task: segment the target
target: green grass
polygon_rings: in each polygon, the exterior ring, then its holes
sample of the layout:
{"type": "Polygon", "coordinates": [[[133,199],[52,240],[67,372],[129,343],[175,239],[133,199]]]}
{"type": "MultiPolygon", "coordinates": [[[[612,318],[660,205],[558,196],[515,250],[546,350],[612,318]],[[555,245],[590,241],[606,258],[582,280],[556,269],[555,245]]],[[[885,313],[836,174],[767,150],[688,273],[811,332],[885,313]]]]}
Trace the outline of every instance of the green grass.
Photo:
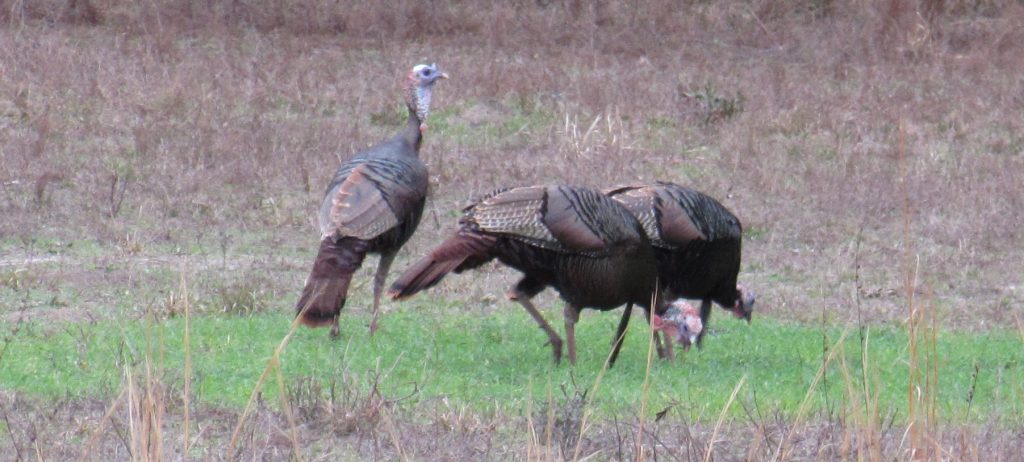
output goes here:
{"type": "MultiPolygon", "coordinates": [[[[543,335],[523,311],[509,304],[507,310],[483,317],[467,313],[438,314],[436,309],[405,306],[387,315],[377,336],[369,338],[366,331],[367,315],[345,313],[342,339],[328,342],[325,330],[298,329],[282,357],[285,380],[291,385],[310,379],[365,393],[379,370],[381,391],[385,397],[402,397],[419,390],[408,403],[424,402],[442,397],[481,412],[524,413],[529,397],[544,401],[549,386],[559,398],[562,388],[589,388],[601,367],[618,314],[586,311],[579,325],[580,360],[576,367],[553,365],[543,335]]],[[[652,370],[649,410],[655,412],[671,405],[690,418],[714,421],[740,377],[748,376],[739,400],[765,414],[777,410],[793,416],[822,363],[822,333],[818,327],[780,323],[761,316],[749,327],[718,312],[713,320],[715,332],[702,351],[690,351],[674,364],[656,360],[652,370]]],[[[50,330],[35,324],[24,324],[0,359],[0,389],[16,390],[43,398],[70,397],[111,397],[120,390],[125,368],[140,366],[147,351],[155,364],[162,364],[164,383],[180,390],[183,357],[181,318],[158,322],[95,323],[50,330]]],[[[962,420],[1024,413],[1024,354],[1018,332],[993,331],[983,334],[941,333],[937,342],[940,361],[939,411],[945,419],[962,420]],[[969,417],[967,403],[975,364],[979,370],[969,417]]],[[[206,404],[243,407],[273,350],[288,331],[291,314],[279,313],[244,317],[212,316],[194,317],[192,337],[195,400],[206,404]]],[[[619,362],[604,378],[597,395],[590,395],[598,414],[631,414],[640,409],[646,352],[642,317],[637,313],[619,362]]],[[[869,375],[885,386],[876,391],[881,410],[906,416],[906,335],[901,330],[885,327],[869,329],[869,375]]],[[[844,385],[836,367],[831,367],[827,379],[813,394],[812,409],[821,410],[826,402],[822,389],[827,386],[830,409],[844,399],[844,385]]],[[[858,336],[848,335],[844,354],[854,376],[860,378],[858,336]]],[[[276,386],[263,387],[267,402],[275,403],[276,386]]],[[[825,333],[833,344],[842,333],[832,328],[825,333]]],[[[743,418],[743,406],[732,406],[732,417],[743,418]]],[[[548,318],[559,322],[553,311],[548,318]]]]}
{"type": "Polygon", "coordinates": [[[429,123],[432,133],[436,133],[439,138],[451,139],[461,145],[479,147],[498,142],[522,141],[524,133],[539,130],[543,131],[560,122],[557,114],[538,106],[520,101],[507,100],[501,103],[495,111],[501,111],[500,121],[491,121],[468,124],[458,118],[474,101],[465,102],[461,107],[445,107],[433,112],[429,123]]]}

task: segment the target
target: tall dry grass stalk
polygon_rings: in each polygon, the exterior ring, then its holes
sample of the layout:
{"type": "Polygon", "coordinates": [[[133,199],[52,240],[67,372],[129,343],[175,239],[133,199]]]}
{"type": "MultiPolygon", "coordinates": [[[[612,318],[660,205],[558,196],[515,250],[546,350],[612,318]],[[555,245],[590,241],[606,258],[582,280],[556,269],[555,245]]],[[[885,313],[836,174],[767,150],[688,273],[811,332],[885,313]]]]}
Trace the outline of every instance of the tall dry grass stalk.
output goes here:
{"type": "MultiPolygon", "coordinates": [[[[873,461],[881,461],[880,430],[880,419],[878,394],[872,395],[872,383],[868,376],[871,369],[869,358],[870,331],[865,329],[861,349],[862,393],[864,400],[864,409],[862,413],[854,414],[855,418],[859,415],[860,419],[860,439],[862,443],[866,441],[869,459],[873,461]]],[[[876,382],[875,390],[880,389],[876,382]]],[[[853,383],[848,381],[848,387],[853,383]]]]}
{"type": "MultiPolygon", "coordinates": [[[[649,331],[646,372],[645,370],[643,397],[641,403],[640,430],[637,439],[637,461],[642,460],[643,456],[642,444],[643,416],[647,404],[648,390],[654,347],[654,336],[653,323],[649,331]]],[[[589,419],[593,412],[590,406],[583,404],[587,407],[584,409],[579,430],[571,460],[579,460],[582,442],[589,425],[589,419]]],[[[610,366],[611,356],[614,350],[615,341],[612,345],[591,387],[584,396],[588,396],[592,399],[597,396],[603,378],[610,366]]]]}
{"type": "MultiPolygon", "coordinates": [[[[583,438],[588,428],[589,423],[588,421],[593,411],[590,406],[584,403],[585,408],[583,412],[571,460],[575,461],[579,459],[583,438]]],[[[611,355],[611,350],[610,350],[590,389],[587,392],[585,396],[589,396],[592,399],[597,396],[603,377],[609,368],[611,355]]]]}
{"type": "MultiPolygon", "coordinates": [[[[264,370],[254,386],[249,399],[232,433],[226,454],[226,460],[235,460],[235,454],[241,432],[255,401],[271,372],[276,370],[282,405],[288,417],[291,428],[290,436],[296,460],[301,461],[302,457],[298,440],[297,431],[287,400],[287,392],[280,369],[281,362],[280,358],[290,339],[298,328],[302,317],[301,313],[295,317],[290,326],[289,330],[276,347],[264,370]]],[[[308,304],[303,311],[309,308],[308,304]]]]}
{"type": "MultiPolygon", "coordinates": [[[[856,235],[854,249],[854,305],[856,309],[859,340],[859,349],[861,373],[858,378],[851,372],[845,355],[839,355],[838,370],[841,376],[845,398],[842,418],[847,423],[843,427],[838,451],[839,457],[848,458],[853,452],[859,460],[881,461],[881,425],[879,409],[878,394],[873,392],[880,388],[877,381],[877,370],[873,368],[870,358],[870,328],[866,326],[863,319],[861,294],[864,289],[861,273],[861,246],[863,231],[861,226],[856,235]],[[871,380],[872,375],[876,380],[871,380]]],[[[827,351],[828,346],[825,340],[826,318],[825,308],[823,306],[822,321],[823,351],[827,351]]],[[[826,381],[824,396],[828,400],[828,385],[826,381]]],[[[823,362],[826,356],[823,352],[823,362]]]]}
{"type": "Polygon", "coordinates": [[[526,458],[527,462],[531,462],[536,459],[534,455],[538,453],[540,446],[536,426],[533,419],[533,381],[532,376],[528,379],[526,402],[526,458]]]}
{"type": "MultiPolygon", "coordinates": [[[[865,326],[862,313],[862,303],[861,294],[864,289],[861,277],[861,244],[863,236],[863,225],[856,234],[854,253],[854,303],[856,308],[861,372],[858,390],[858,380],[850,371],[844,354],[839,357],[839,371],[843,380],[846,407],[843,414],[848,424],[844,426],[838,455],[845,458],[853,451],[860,460],[881,461],[881,427],[878,394],[871,391],[880,389],[877,379],[877,370],[872,368],[870,357],[870,328],[865,326]],[[875,376],[875,381],[871,380],[869,376],[875,376]]],[[[823,336],[825,326],[823,313],[823,336]]]]}
{"type": "MultiPolygon", "coordinates": [[[[654,329],[654,323],[650,322],[648,326],[648,347],[646,359],[644,382],[643,383],[640,412],[638,418],[638,428],[636,442],[636,461],[643,462],[645,452],[643,444],[643,438],[646,413],[649,396],[651,368],[652,368],[655,345],[655,337],[657,333],[654,329]]],[[[656,304],[656,300],[652,300],[652,310],[656,304]]],[[[672,348],[671,341],[668,348],[672,348]]],[[[673,357],[670,351],[669,358],[673,357]]]]}
{"type": "Polygon", "coordinates": [[[731,407],[741,389],[745,383],[747,375],[745,373],[737,383],[729,398],[721,411],[718,419],[714,428],[705,453],[703,461],[707,462],[711,461],[715,442],[720,429],[724,422],[728,411],[731,407]]]}
{"type": "Polygon", "coordinates": [[[842,433],[838,454],[844,459],[851,457],[851,453],[856,455],[857,459],[875,462],[882,460],[881,435],[881,425],[878,395],[872,390],[878,390],[877,373],[873,374],[876,380],[869,380],[869,373],[876,371],[869,361],[870,329],[864,329],[861,351],[862,382],[858,384],[858,378],[850,372],[845,355],[839,355],[838,368],[843,380],[846,406],[842,413],[847,423],[842,433]]]}
{"type": "Polygon", "coordinates": [[[779,441],[772,459],[780,461],[787,460],[790,454],[790,449],[789,444],[792,439],[802,424],[817,386],[826,373],[828,367],[836,357],[843,349],[844,343],[850,329],[845,329],[838,340],[833,344],[829,354],[819,368],[815,377],[809,386],[804,398],[798,408],[797,412],[789,429],[779,441]]]}
{"type": "Polygon", "coordinates": [[[132,461],[148,462],[164,460],[163,443],[163,430],[166,407],[165,387],[159,377],[163,372],[162,352],[163,348],[162,338],[155,343],[151,324],[146,330],[146,346],[144,351],[141,378],[138,371],[128,364],[124,365],[124,385],[98,423],[82,453],[82,460],[94,460],[93,453],[102,435],[106,430],[114,415],[125,405],[127,413],[125,417],[128,428],[128,439],[123,441],[132,461]],[[154,347],[161,349],[154,368],[154,347]],[[137,383],[139,379],[143,380],[141,386],[137,383]]]}
{"type": "Polygon", "coordinates": [[[527,407],[526,411],[527,427],[526,461],[530,462],[535,461],[544,461],[549,462],[555,459],[556,450],[553,445],[554,431],[556,419],[552,386],[549,376],[546,386],[544,398],[546,404],[543,425],[543,435],[539,435],[537,429],[538,424],[534,419],[533,396],[533,382],[531,377],[528,383],[527,407]]]}
{"type": "Polygon", "coordinates": [[[562,141],[564,145],[562,149],[568,159],[574,161],[582,160],[607,162],[609,158],[619,158],[624,151],[632,149],[629,143],[629,132],[626,128],[619,111],[610,109],[607,114],[599,114],[591,121],[585,130],[581,130],[578,114],[571,116],[565,113],[562,141]]]}
{"type": "Polygon", "coordinates": [[[144,363],[144,382],[141,389],[137,386],[135,376],[130,367],[125,367],[125,374],[127,385],[127,399],[131,457],[133,461],[146,462],[158,462],[164,460],[163,447],[163,425],[166,406],[163,386],[154,374],[151,358],[152,352],[148,350],[144,363]]]}
{"type": "Polygon", "coordinates": [[[554,406],[554,398],[552,385],[550,379],[547,381],[546,391],[547,407],[545,432],[544,437],[546,452],[546,460],[553,460],[554,454],[554,448],[553,444],[554,440],[554,427],[556,422],[556,418],[554,406]]]}
{"type": "MultiPolygon", "coordinates": [[[[127,406],[127,418],[129,434],[128,448],[132,461],[164,461],[163,442],[163,429],[166,406],[165,388],[159,377],[163,372],[163,340],[161,336],[155,343],[151,324],[146,327],[146,346],[143,358],[142,388],[138,384],[138,372],[129,365],[124,366],[125,385],[100,419],[82,453],[82,460],[94,460],[93,453],[100,439],[113,417],[123,405],[127,406]],[[154,370],[154,348],[160,350],[154,370]]],[[[182,396],[183,416],[182,441],[182,461],[189,461],[191,414],[191,383],[192,375],[190,319],[191,315],[187,279],[187,260],[183,260],[180,268],[179,299],[183,304],[182,308],[185,318],[183,341],[184,355],[182,396]]]]}
{"type": "Polygon", "coordinates": [[[386,407],[381,407],[380,412],[393,447],[395,449],[398,460],[405,461],[410,459],[403,447],[402,443],[402,439],[393,418],[391,417],[390,412],[386,407]]]}
{"type": "Polygon", "coordinates": [[[1021,336],[1022,341],[1024,341],[1024,322],[1022,322],[1020,318],[1017,314],[1018,313],[1014,313],[1014,317],[1016,325],[1021,336]]]}
{"type": "Polygon", "coordinates": [[[944,458],[938,419],[938,361],[937,342],[938,320],[930,294],[922,304],[916,297],[919,285],[920,256],[915,254],[913,248],[912,216],[913,211],[910,203],[906,123],[901,119],[898,127],[897,152],[900,186],[903,245],[903,259],[904,293],[907,312],[906,326],[908,338],[908,377],[907,388],[908,410],[908,425],[906,436],[910,443],[909,457],[914,460],[936,460],[944,458]]]}
{"type": "Polygon", "coordinates": [[[183,420],[182,461],[188,462],[189,458],[190,436],[190,406],[192,369],[191,356],[191,335],[190,330],[191,314],[186,277],[187,269],[187,259],[183,259],[181,268],[179,292],[180,292],[184,313],[184,326],[183,341],[184,357],[182,399],[183,403],[183,420]]]}
{"type": "Polygon", "coordinates": [[[101,436],[104,432],[109,424],[111,419],[120,407],[127,390],[126,388],[123,388],[100,419],[97,425],[89,439],[89,443],[84,446],[81,460],[94,460],[93,453],[97,444],[101,436]]]}
{"type": "Polygon", "coordinates": [[[295,423],[294,414],[287,398],[286,388],[283,374],[279,365],[276,369],[276,377],[281,399],[281,406],[289,424],[289,434],[296,460],[302,460],[296,422],[295,423]]]}

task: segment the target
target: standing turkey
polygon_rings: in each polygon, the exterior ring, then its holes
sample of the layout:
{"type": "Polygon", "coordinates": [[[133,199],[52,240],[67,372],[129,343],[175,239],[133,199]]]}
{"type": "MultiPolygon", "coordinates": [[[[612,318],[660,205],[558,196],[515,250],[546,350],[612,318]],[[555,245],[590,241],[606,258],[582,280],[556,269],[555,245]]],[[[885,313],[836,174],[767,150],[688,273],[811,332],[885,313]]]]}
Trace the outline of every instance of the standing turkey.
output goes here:
{"type": "Polygon", "coordinates": [[[361,265],[367,253],[380,253],[380,259],[374,278],[373,313],[370,328],[371,335],[377,328],[380,297],[387,273],[397,252],[414,232],[421,218],[428,187],[427,168],[419,158],[419,151],[430,105],[432,88],[436,81],[448,77],[435,66],[422,64],[413,67],[406,78],[404,91],[408,112],[407,125],[394,138],[358,153],[340,166],[327,188],[319,213],[319,221],[322,240],[310,274],[295,308],[301,322],[309,327],[332,326],[330,336],[335,339],[339,333],[339,318],[353,274],[361,265]]]}
{"type": "MultiPolygon", "coordinates": [[[[714,199],[695,190],[667,182],[658,182],[648,185],[633,185],[616,187],[606,191],[607,195],[621,203],[638,218],[655,249],[659,276],[665,287],[665,295],[670,299],[685,298],[702,300],[700,315],[702,323],[706,326],[710,314],[712,301],[749,322],[755,300],[754,294],[737,285],[737,278],[740,267],[742,227],[737,217],[714,199]]],[[[697,340],[698,347],[704,336],[703,330],[697,340]]]]}
{"type": "MultiPolygon", "coordinates": [[[[483,197],[465,209],[455,232],[397,279],[389,290],[389,296],[400,300],[436,284],[448,273],[473,269],[495,259],[522,272],[525,276],[507,292],[509,298],[520,303],[548,335],[556,364],[561,360],[562,340],[530,301],[548,286],[554,287],[566,303],[564,314],[569,360],[575,364],[576,356],[574,326],[583,307],[610,310],[625,304],[636,304],[649,309],[655,294],[657,273],[654,254],[640,224],[623,206],[596,191],[568,186],[530,186],[496,191],[483,197]]],[[[612,364],[621,345],[620,336],[615,339],[612,364]]]]}

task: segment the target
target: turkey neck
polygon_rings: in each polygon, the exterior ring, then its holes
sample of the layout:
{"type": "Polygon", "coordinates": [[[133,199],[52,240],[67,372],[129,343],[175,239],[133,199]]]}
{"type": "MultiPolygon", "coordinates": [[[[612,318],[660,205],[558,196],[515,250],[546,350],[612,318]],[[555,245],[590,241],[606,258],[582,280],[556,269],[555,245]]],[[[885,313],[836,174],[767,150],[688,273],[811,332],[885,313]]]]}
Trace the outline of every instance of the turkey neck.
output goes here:
{"type": "Polygon", "coordinates": [[[417,112],[414,107],[408,106],[409,114],[406,126],[401,133],[401,137],[413,147],[414,152],[418,158],[418,154],[422,140],[422,133],[420,128],[422,123],[417,114],[417,112]]]}

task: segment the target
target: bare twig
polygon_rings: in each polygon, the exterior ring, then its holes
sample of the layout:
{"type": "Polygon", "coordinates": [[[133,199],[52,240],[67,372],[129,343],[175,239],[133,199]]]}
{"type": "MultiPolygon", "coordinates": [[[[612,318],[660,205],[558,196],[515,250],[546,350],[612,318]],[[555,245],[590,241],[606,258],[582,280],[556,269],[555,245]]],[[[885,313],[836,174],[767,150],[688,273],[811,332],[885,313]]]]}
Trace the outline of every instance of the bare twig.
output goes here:
{"type": "Polygon", "coordinates": [[[101,434],[102,434],[110,420],[110,419],[120,406],[125,396],[127,390],[126,388],[122,388],[121,392],[114,400],[106,412],[101,418],[98,425],[91,436],[89,444],[86,445],[82,460],[93,460],[92,452],[101,434]]]}
{"type": "Polygon", "coordinates": [[[109,208],[109,216],[112,218],[117,216],[121,208],[124,198],[129,179],[126,175],[124,176],[117,172],[113,172],[110,177],[109,208]]]}
{"type": "Polygon", "coordinates": [[[17,460],[20,461],[24,460],[22,456],[20,447],[13,431],[14,426],[11,422],[5,406],[0,401],[0,411],[3,415],[3,420],[9,436],[13,445],[15,449],[17,460]]]}

